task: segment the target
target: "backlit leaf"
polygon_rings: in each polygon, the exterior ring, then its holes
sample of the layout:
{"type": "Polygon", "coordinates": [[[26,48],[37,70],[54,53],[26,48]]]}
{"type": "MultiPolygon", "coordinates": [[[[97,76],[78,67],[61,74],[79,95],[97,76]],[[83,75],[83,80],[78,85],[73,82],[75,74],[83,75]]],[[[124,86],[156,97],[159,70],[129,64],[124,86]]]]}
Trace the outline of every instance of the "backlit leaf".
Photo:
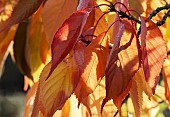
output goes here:
{"type": "Polygon", "coordinates": [[[164,63],[163,68],[163,73],[162,71],[163,75],[165,88],[165,94],[166,98],[170,103],[170,59],[168,58],[167,58],[164,63]]]}
{"type": "Polygon", "coordinates": [[[82,9],[87,8],[87,7],[90,2],[91,1],[93,0],[80,0],[79,3],[78,8],[77,6],[77,10],[81,10],[82,9]]]}
{"type": "Polygon", "coordinates": [[[134,35],[134,30],[130,24],[131,23],[125,22],[124,21],[125,29],[125,30],[122,36],[123,37],[119,36],[117,37],[121,38],[121,39],[119,48],[117,48],[110,53],[110,57],[106,70],[106,97],[103,102],[103,103],[102,107],[108,100],[113,99],[114,102],[117,107],[118,107],[120,113],[120,107],[122,102],[128,93],[130,89],[131,84],[131,80],[137,71],[139,66],[138,54],[138,50],[136,46],[136,38],[134,35]]]}
{"type": "Polygon", "coordinates": [[[169,51],[170,49],[170,33],[169,32],[170,28],[170,24],[169,26],[170,22],[170,18],[168,17],[166,21],[166,31],[165,36],[164,36],[167,43],[167,47],[169,51]]]}
{"type": "Polygon", "coordinates": [[[35,104],[33,112],[33,117],[35,117],[37,114],[39,109],[43,114],[44,116],[48,116],[51,117],[55,112],[56,111],[62,109],[66,101],[71,95],[74,91],[79,81],[81,70],[82,66],[84,61],[82,55],[83,57],[84,49],[85,45],[78,43],[74,49],[72,54],[69,55],[71,56],[67,56],[55,69],[54,72],[50,75],[48,79],[46,80],[48,74],[49,74],[52,63],[50,61],[50,63],[46,65],[41,74],[38,88],[36,98],[35,104]],[[38,111],[37,109],[38,107],[38,111]]]}
{"type": "Polygon", "coordinates": [[[51,117],[55,112],[56,110],[60,110],[63,106],[66,101],[71,95],[73,92],[72,79],[71,77],[72,73],[67,62],[68,61],[62,62],[61,62],[51,75],[47,81],[46,78],[50,70],[51,64],[51,62],[45,66],[45,67],[42,72],[40,76],[39,87],[39,96],[38,94],[39,99],[38,101],[40,110],[43,114],[45,116],[51,117]]]}
{"type": "Polygon", "coordinates": [[[72,61],[71,67],[72,71],[72,78],[74,79],[73,82],[73,87],[74,91],[76,89],[78,84],[80,80],[80,77],[82,73],[84,65],[84,54],[86,45],[84,43],[80,42],[78,42],[73,50],[72,61]]]}
{"type": "Polygon", "coordinates": [[[147,29],[146,42],[146,49],[147,53],[144,57],[143,55],[143,67],[146,80],[149,84],[154,92],[154,90],[159,80],[159,74],[161,70],[163,64],[167,54],[166,49],[166,45],[162,35],[158,27],[151,21],[149,21],[147,29]]]}
{"type": "MultiPolygon", "coordinates": [[[[128,0],[129,2],[130,8],[136,11],[140,14],[142,14],[146,9],[146,0],[138,0],[132,1],[134,0],[128,0]]],[[[135,16],[139,16],[137,15],[134,13],[135,16]]]]}
{"type": "Polygon", "coordinates": [[[77,89],[77,93],[76,94],[79,100],[80,101],[88,95],[93,92],[101,80],[104,76],[105,69],[107,61],[108,51],[108,40],[107,33],[105,32],[101,34],[95,39],[85,48],[84,55],[84,65],[83,70],[81,75],[81,79],[77,89]]]}
{"type": "Polygon", "coordinates": [[[44,0],[19,0],[19,1],[15,7],[10,17],[7,21],[4,22],[5,25],[4,26],[0,28],[0,32],[7,28],[9,28],[9,27],[22,21],[32,15],[39,7],[44,0]]]}
{"type": "Polygon", "coordinates": [[[65,19],[66,20],[75,10],[76,12],[77,0],[47,0],[42,10],[42,18],[45,30],[46,36],[48,40],[49,46],[51,45],[53,37],[54,37],[55,33],[61,26],[65,19]]]}
{"type": "MultiPolygon", "coordinates": [[[[94,29],[94,35],[98,35],[97,36],[108,29],[108,24],[105,18],[105,15],[103,16],[102,17],[103,13],[100,8],[101,7],[98,7],[94,9],[94,10],[90,12],[89,17],[88,16],[87,21],[84,27],[83,32],[87,30],[91,27],[94,27],[95,31],[94,29]]],[[[94,0],[90,0],[84,1],[82,0],[79,5],[80,6],[81,6],[81,4],[85,5],[80,8],[85,8],[95,6],[97,6],[97,4],[94,0]]]]}
{"type": "Polygon", "coordinates": [[[78,40],[80,35],[81,35],[83,28],[86,22],[88,16],[92,9],[90,8],[82,10],[81,10],[74,13],[66,20],[56,33],[53,40],[51,47],[52,55],[52,66],[50,72],[48,76],[52,73],[57,66],[67,55],[75,45],[78,40]]]}
{"type": "Polygon", "coordinates": [[[152,95],[152,91],[148,84],[145,80],[144,73],[143,74],[143,70],[144,69],[140,68],[135,75],[132,81],[132,85],[130,91],[130,96],[132,100],[133,103],[136,116],[136,117],[140,117],[141,115],[142,106],[143,100],[143,90],[149,97],[149,99],[152,95]]]}
{"type": "Polygon", "coordinates": [[[94,92],[90,94],[82,100],[83,102],[82,101],[83,105],[87,106],[86,107],[88,112],[87,111],[88,115],[87,113],[86,116],[99,117],[110,117],[114,115],[115,112],[116,114],[117,109],[115,105],[114,106],[113,101],[111,101],[107,102],[104,108],[103,109],[102,113],[99,112],[101,112],[101,108],[102,102],[105,97],[106,93],[105,86],[105,78],[103,78],[99,84],[94,91],[94,92]]]}

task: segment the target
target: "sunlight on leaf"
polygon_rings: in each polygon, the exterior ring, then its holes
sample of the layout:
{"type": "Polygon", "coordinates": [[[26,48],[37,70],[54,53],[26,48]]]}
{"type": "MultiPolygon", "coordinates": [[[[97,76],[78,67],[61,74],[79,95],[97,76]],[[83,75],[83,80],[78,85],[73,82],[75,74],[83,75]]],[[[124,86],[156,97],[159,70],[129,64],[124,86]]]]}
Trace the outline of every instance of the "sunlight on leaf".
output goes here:
{"type": "Polygon", "coordinates": [[[77,0],[47,0],[42,10],[42,18],[45,30],[45,32],[49,45],[50,46],[52,42],[53,36],[54,38],[55,33],[61,26],[65,19],[66,20],[75,10],[76,12],[77,0]]]}
{"type": "Polygon", "coordinates": [[[15,7],[9,19],[4,22],[5,25],[0,28],[0,32],[7,28],[8,28],[13,25],[19,23],[30,16],[31,15],[36,11],[44,0],[19,0],[19,1],[15,7]]]}
{"type": "Polygon", "coordinates": [[[170,104],[170,58],[167,58],[164,63],[163,68],[163,76],[165,88],[165,94],[166,98],[169,102],[170,104]]]}
{"type": "Polygon", "coordinates": [[[80,35],[81,35],[82,31],[90,12],[92,11],[92,8],[88,8],[88,9],[81,10],[74,13],[66,20],[56,33],[53,40],[51,47],[52,57],[52,66],[49,75],[47,77],[51,76],[50,75],[58,65],[67,55],[72,49],[75,45],[78,40],[80,35]]]}
{"type": "Polygon", "coordinates": [[[141,115],[142,106],[143,100],[143,91],[147,94],[150,99],[152,95],[152,91],[148,84],[145,80],[144,73],[143,74],[143,70],[141,67],[135,75],[132,81],[132,85],[130,91],[130,96],[132,100],[135,112],[136,117],[140,117],[141,115]]]}
{"type": "Polygon", "coordinates": [[[114,48],[116,49],[111,51],[114,51],[110,53],[110,57],[106,70],[106,97],[103,102],[103,103],[102,107],[108,100],[113,99],[115,104],[118,108],[120,113],[120,107],[123,100],[128,93],[130,89],[131,85],[131,80],[133,76],[134,76],[138,69],[139,65],[138,55],[138,51],[136,45],[136,39],[134,35],[133,36],[134,30],[133,28],[129,28],[131,27],[130,23],[126,22],[124,22],[125,24],[125,30],[122,36],[118,36],[118,38],[121,38],[120,45],[120,47],[118,48],[114,48]]]}
{"type": "Polygon", "coordinates": [[[147,28],[146,43],[146,49],[147,53],[144,57],[143,67],[146,80],[149,84],[154,92],[154,90],[159,80],[159,74],[161,70],[162,66],[167,55],[165,40],[164,40],[162,35],[158,27],[150,20],[147,28]]]}
{"type": "Polygon", "coordinates": [[[84,65],[83,70],[81,75],[81,79],[77,89],[76,88],[77,92],[76,94],[80,102],[81,102],[81,100],[94,91],[97,86],[101,80],[104,76],[105,69],[107,61],[108,51],[108,42],[107,33],[105,32],[96,37],[85,49],[84,54],[84,65]]]}

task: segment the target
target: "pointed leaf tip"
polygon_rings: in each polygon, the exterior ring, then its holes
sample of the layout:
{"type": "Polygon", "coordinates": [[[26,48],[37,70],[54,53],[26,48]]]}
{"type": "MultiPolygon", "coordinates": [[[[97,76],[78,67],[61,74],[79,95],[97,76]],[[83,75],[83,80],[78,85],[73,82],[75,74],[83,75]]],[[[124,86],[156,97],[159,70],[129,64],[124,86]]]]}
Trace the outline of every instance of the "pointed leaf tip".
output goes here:
{"type": "Polygon", "coordinates": [[[159,80],[159,75],[163,64],[167,55],[166,46],[165,41],[162,34],[160,30],[153,21],[149,20],[149,22],[147,24],[147,28],[146,43],[146,47],[144,47],[144,51],[142,52],[143,66],[145,77],[146,80],[149,84],[153,91],[154,93],[155,89],[155,88],[159,80]]]}
{"type": "Polygon", "coordinates": [[[77,42],[79,38],[80,34],[81,36],[82,31],[90,12],[94,9],[91,8],[87,8],[76,12],[71,15],[63,24],[55,34],[51,47],[52,57],[52,65],[51,69],[47,78],[48,79],[51,74],[58,65],[67,55],[73,48],[77,42]]]}
{"type": "Polygon", "coordinates": [[[11,15],[8,20],[7,19],[4,23],[3,21],[4,25],[5,26],[0,27],[0,32],[1,32],[15,24],[19,23],[33,14],[39,7],[44,0],[19,0],[19,1],[13,10],[12,14],[11,15]]]}

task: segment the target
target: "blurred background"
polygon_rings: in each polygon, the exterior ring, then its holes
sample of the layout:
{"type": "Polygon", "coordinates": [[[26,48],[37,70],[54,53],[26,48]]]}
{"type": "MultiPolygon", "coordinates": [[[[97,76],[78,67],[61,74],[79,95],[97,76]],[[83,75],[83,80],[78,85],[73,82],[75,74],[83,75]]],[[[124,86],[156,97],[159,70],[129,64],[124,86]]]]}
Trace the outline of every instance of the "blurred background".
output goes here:
{"type": "Polygon", "coordinates": [[[12,60],[10,54],[9,54],[5,62],[5,66],[3,70],[2,75],[0,79],[0,117],[22,117],[24,116],[23,112],[24,113],[25,93],[27,93],[23,91],[24,83],[24,76],[21,74],[16,65],[12,60]]]}

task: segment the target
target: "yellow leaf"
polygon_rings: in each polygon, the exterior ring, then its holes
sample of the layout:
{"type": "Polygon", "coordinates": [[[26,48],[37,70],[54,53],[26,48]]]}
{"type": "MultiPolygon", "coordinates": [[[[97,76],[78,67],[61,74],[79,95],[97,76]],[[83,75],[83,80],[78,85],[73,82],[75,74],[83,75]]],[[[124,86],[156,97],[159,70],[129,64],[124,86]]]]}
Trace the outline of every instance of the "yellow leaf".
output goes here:
{"type": "Polygon", "coordinates": [[[54,113],[58,110],[62,109],[67,99],[70,97],[73,92],[74,88],[73,89],[74,84],[73,84],[75,79],[73,78],[72,77],[72,61],[71,63],[72,59],[70,58],[66,58],[60,63],[47,80],[46,79],[46,78],[50,71],[51,66],[51,62],[45,66],[40,76],[38,89],[37,92],[36,99],[35,103],[39,103],[34,105],[33,115],[36,116],[37,112],[36,109],[40,110],[44,116],[52,117],[54,113]],[[34,112],[35,110],[36,112],[34,112]]]}
{"type": "Polygon", "coordinates": [[[148,83],[146,81],[144,75],[143,69],[141,67],[135,75],[132,81],[132,85],[130,91],[130,96],[132,100],[134,107],[136,117],[140,117],[142,108],[143,98],[143,91],[147,94],[150,99],[152,95],[152,90],[148,83]]]}
{"type": "Polygon", "coordinates": [[[170,32],[169,34],[170,26],[170,18],[168,17],[166,21],[166,31],[165,36],[164,36],[167,43],[168,50],[170,50],[170,32]]]}
{"type": "Polygon", "coordinates": [[[163,72],[162,70],[163,75],[165,90],[165,94],[166,98],[169,102],[170,104],[170,58],[167,58],[164,63],[163,68],[163,72]]]}

